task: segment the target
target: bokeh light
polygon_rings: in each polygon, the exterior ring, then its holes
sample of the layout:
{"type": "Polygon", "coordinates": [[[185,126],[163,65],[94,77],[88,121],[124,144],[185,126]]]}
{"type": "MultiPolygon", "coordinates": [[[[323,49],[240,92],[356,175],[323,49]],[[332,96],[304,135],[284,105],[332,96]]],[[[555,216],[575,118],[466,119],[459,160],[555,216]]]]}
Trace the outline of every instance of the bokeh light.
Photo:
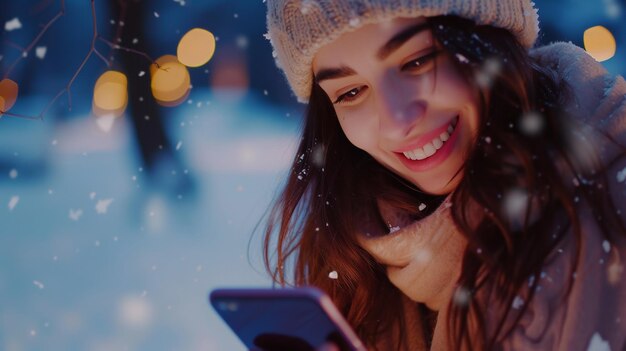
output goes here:
{"type": "Polygon", "coordinates": [[[138,329],[146,327],[152,323],[154,313],[152,304],[144,297],[134,296],[123,296],[118,303],[118,320],[121,327],[138,329]]]}
{"type": "Polygon", "coordinates": [[[605,61],[613,57],[616,51],[616,42],[614,37],[608,29],[602,26],[595,26],[586,30],[583,37],[585,50],[595,59],[600,62],[605,61]]]}
{"type": "Polygon", "coordinates": [[[117,117],[121,116],[124,112],[128,102],[127,82],[127,78],[122,72],[111,70],[103,73],[96,82],[93,95],[93,106],[92,106],[94,114],[99,117],[111,115],[117,117]]]}
{"type": "Polygon", "coordinates": [[[190,75],[186,67],[178,61],[177,57],[173,55],[165,55],[156,60],[156,64],[150,66],[152,94],[158,103],[165,106],[175,106],[183,102],[187,97],[190,91],[190,75]]]}
{"type": "Polygon", "coordinates": [[[2,112],[5,112],[11,109],[15,103],[17,99],[18,93],[18,87],[17,83],[9,79],[3,79],[0,83],[0,117],[2,114],[2,112]]]}
{"type": "Polygon", "coordinates": [[[201,28],[194,28],[187,32],[179,41],[177,49],[177,55],[179,62],[189,67],[198,67],[204,65],[212,58],[215,51],[216,44],[214,35],[210,32],[201,28]]]}

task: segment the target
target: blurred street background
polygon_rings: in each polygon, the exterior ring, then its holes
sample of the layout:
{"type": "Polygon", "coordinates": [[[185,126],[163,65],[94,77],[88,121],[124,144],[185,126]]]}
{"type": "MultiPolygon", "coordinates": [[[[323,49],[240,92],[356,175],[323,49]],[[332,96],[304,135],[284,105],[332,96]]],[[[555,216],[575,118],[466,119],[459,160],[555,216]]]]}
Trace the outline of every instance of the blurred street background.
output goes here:
{"type": "MultiPolygon", "coordinates": [[[[0,119],[0,351],[55,350],[244,350],[243,346],[207,303],[207,294],[216,287],[268,287],[271,283],[261,264],[261,232],[255,230],[288,170],[298,142],[303,106],[297,103],[273,61],[270,44],[265,38],[265,5],[263,0],[95,0],[93,10],[88,0],[0,1],[0,75],[17,83],[20,90],[14,105],[0,119]],[[175,55],[181,38],[192,28],[203,28],[215,36],[215,52],[207,64],[186,68],[192,88],[173,103],[157,103],[150,90],[150,61],[168,54],[175,55]],[[94,113],[94,84],[109,68],[124,73],[128,90],[127,101],[118,118],[94,113]]],[[[612,74],[626,74],[626,0],[543,0],[536,1],[541,21],[540,44],[567,40],[584,48],[583,34],[590,28],[602,25],[615,40],[617,51],[602,63],[612,74]]],[[[6,107],[8,89],[0,84],[0,102],[6,107]]]]}

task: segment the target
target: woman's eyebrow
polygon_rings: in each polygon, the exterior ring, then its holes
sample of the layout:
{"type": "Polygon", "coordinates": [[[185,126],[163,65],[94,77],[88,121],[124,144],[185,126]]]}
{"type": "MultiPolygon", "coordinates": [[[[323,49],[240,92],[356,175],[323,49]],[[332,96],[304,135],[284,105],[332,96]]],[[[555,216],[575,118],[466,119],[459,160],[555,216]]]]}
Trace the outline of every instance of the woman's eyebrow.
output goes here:
{"type": "Polygon", "coordinates": [[[345,66],[341,66],[343,67],[336,68],[322,69],[314,75],[314,79],[318,85],[321,81],[326,80],[346,77],[357,74],[353,69],[345,66]]]}
{"type": "Polygon", "coordinates": [[[409,27],[403,30],[396,34],[384,45],[380,48],[377,54],[378,59],[384,60],[407,41],[416,35],[420,33],[425,30],[429,29],[429,25],[426,21],[409,27]]]}
{"type": "MultiPolygon", "coordinates": [[[[429,29],[429,23],[423,22],[406,28],[397,33],[378,50],[377,55],[378,59],[384,60],[396,50],[413,37],[425,30],[429,29]]],[[[344,66],[337,68],[322,69],[313,75],[315,82],[319,84],[321,81],[346,77],[357,74],[354,70],[349,67],[344,66]]]]}

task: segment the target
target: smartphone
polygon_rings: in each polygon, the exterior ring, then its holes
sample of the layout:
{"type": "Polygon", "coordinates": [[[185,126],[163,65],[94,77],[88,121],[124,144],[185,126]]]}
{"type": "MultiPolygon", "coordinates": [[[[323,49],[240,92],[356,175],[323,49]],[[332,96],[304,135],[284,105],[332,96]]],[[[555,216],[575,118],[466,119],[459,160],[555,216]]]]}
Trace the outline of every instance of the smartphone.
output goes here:
{"type": "Polygon", "coordinates": [[[209,299],[213,307],[250,351],[312,351],[331,340],[343,351],[366,351],[365,347],[331,300],[325,293],[315,287],[298,287],[300,288],[230,289],[216,289],[211,292],[209,299]]]}

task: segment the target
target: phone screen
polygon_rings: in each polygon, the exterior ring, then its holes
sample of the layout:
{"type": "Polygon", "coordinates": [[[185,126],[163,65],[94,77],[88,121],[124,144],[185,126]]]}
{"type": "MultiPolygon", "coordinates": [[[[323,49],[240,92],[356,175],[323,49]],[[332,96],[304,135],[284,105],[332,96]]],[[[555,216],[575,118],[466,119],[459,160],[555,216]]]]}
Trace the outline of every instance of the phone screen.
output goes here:
{"type": "Polygon", "coordinates": [[[318,304],[310,298],[283,296],[279,298],[273,297],[220,297],[212,299],[212,304],[226,322],[250,350],[289,351],[311,351],[328,341],[333,341],[343,350],[350,350],[337,327],[318,304]]]}

